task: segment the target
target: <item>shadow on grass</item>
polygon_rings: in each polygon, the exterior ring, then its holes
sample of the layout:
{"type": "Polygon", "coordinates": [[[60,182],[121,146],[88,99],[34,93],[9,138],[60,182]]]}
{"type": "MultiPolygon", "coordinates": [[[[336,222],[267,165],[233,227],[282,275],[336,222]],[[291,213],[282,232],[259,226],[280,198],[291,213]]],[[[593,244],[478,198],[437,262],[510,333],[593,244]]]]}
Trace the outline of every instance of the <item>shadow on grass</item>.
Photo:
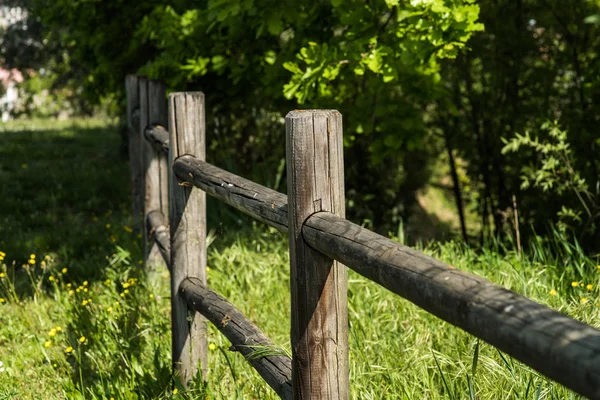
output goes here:
{"type": "MultiPolygon", "coordinates": [[[[99,275],[98,266],[106,264],[106,256],[112,253],[115,247],[114,243],[122,243],[125,237],[133,235],[130,231],[129,171],[127,162],[119,154],[120,139],[115,127],[82,127],[73,125],[62,129],[30,130],[16,130],[0,132],[2,143],[0,149],[0,250],[6,253],[6,263],[20,266],[27,263],[31,254],[37,254],[38,260],[45,255],[51,254],[60,266],[68,268],[72,279],[93,279],[99,275]]],[[[137,241],[129,237],[125,242],[134,244],[139,248],[137,241]]]]}
{"type": "Polygon", "coordinates": [[[132,230],[129,163],[120,153],[121,141],[116,127],[100,123],[52,128],[57,124],[49,120],[49,129],[3,129],[0,133],[0,236],[0,251],[5,253],[9,276],[13,277],[17,297],[24,300],[35,292],[22,265],[27,265],[29,273],[37,276],[49,293],[53,293],[52,285],[59,284],[41,265],[47,255],[51,257],[54,271],[65,271],[58,275],[63,292],[71,300],[53,307],[62,307],[66,316],[70,342],[76,347],[81,336],[88,338],[87,350],[101,359],[104,355],[114,362],[106,362],[101,369],[88,360],[79,364],[74,357],[67,357],[72,367],[72,380],[76,388],[71,394],[77,397],[79,390],[91,390],[97,393],[112,393],[112,386],[127,376],[137,376],[136,390],[153,398],[162,392],[170,380],[168,325],[169,319],[148,298],[151,288],[132,290],[127,300],[119,298],[123,282],[129,277],[137,277],[142,285],[144,272],[139,266],[142,255],[141,236],[132,230]],[[109,268],[109,259],[120,252],[129,254],[127,263],[115,263],[109,268]],[[123,311],[108,316],[105,307],[119,303],[123,311]],[[95,298],[91,308],[81,306],[82,298],[95,298]],[[101,287],[109,276],[112,287],[101,287]],[[79,291],[86,285],[91,289],[88,294],[79,291]],[[155,356],[146,354],[149,347],[155,350],[155,356]],[[153,326],[158,331],[148,333],[148,326],[153,326]]]}

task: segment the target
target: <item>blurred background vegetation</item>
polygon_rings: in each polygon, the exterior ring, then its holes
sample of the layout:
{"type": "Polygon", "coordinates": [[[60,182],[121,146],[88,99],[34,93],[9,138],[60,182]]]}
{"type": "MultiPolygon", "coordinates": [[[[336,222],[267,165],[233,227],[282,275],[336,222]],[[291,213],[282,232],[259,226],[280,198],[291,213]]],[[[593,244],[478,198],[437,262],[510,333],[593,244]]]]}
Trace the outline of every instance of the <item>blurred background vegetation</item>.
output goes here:
{"type": "Polygon", "coordinates": [[[536,236],[558,231],[577,241],[590,252],[598,249],[600,208],[600,134],[600,0],[362,0],[295,2],[287,0],[151,0],[147,1],[5,0],[0,8],[0,64],[5,71],[19,70],[25,78],[18,85],[19,101],[11,111],[12,116],[57,117],[99,114],[124,121],[124,77],[133,72],[166,82],[170,91],[203,90],[207,97],[209,143],[208,160],[284,192],[284,113],[295,108],[336,108],[344,115],[348,217],[383,233],[405,231],[411,240],[461,236],[473,245],[506,240],[526,247],[536,236]]]}

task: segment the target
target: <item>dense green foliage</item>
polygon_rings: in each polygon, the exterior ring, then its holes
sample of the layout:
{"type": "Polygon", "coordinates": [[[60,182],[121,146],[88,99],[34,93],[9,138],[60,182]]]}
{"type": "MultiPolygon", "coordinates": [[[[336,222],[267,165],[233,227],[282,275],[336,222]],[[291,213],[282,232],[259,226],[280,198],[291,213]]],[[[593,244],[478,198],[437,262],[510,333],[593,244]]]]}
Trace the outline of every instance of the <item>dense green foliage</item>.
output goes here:
{"type": "Polygon", "coordinates": [[[47,65],[83,104],[95,104],[112,98],[123,111],[124,76],[135,71],[166,82],[171,90],[202,90],[208,95],[210,159],[234,171],[249,174],[262,183],[284,187],[274,176],[283,168],[284,146],[282,116],[292,108],[337,108],[344,116],[346,148],[346,187],[350,218],[369,222],[384,234],[412,215],[416,193],[428,182],[433,164],[442,154],[452,180],[445,188],[454,196],[465,237],[478,235],[482,242],[493,237],[514,239],[518,230],[523,244],[536,232],[546,232],[554,223],[575,235],[589,249],[600,237],[598,127],[600,96],[598,0],[432,0],[318,1],[314,2],[217,0],[132,2],[111,0],[93,2],[33,0],[10,0],[10,4],[28,9],[27,30],[15,27],[4,34],[2,58],[6,64],[28,69],[47,65]],[[552,145],[554,138],[547,127],[555,121],[564,133],[563,143],[570,151],[549,153],[510,140],[527,135],[541,144],[552,145]],[[478,223],[465,226],[466,214],[478,214],[478,223]],[[523,184],[533,178],[536,184],[523,184]]]}
{"type": "MultiPolygon", "coordinates": [[[[140,266],[141,241],[131,228],[127,162],[118,156],[119,141],[114,127],[107,128],[94,121],[50,125],[45,120],[36,127],[30,121],[0,127],[0,178],[0,288],[0,399],[240,399],[277,399],[276,395],[212,325],[209,332],[209,374],[207,383],[185,393],[174,393],[170,376],[169,277],[165,269],[146,276],[140,266]]],[[[348,289],[351,399],[538,399],[542,400],[580,398],[562,387],[547,380],[529,368],[350,271],[348,289]]],[[[533,245],[530,253],[520,256],[510,247],[501,255],[496,251],[475,252],[457,241],[430,247],[424,251],[456,267],[473,272],[597,327],[600,273],[593,262],[559,234],[554,240],[533,245]]],[[[210,221],[214,230],[208,257],[210,286],[229,299],[273,339],[277,345],[289,352],[290,300],[286,236],[261,226],[219,227],[219,219],[210,221]]]]}

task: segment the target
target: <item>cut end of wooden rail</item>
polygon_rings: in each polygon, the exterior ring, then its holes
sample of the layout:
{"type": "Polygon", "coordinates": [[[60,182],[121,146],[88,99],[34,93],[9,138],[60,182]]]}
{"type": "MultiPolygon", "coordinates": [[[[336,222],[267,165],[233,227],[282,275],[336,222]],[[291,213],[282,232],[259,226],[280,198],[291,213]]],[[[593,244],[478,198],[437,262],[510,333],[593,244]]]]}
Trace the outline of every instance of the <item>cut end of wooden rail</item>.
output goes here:
{"type": "Polygon", "coordinates": [[[204,285],[201,280],[194,278],[183,280],[180,286],[180,294],[185,300],[189,307],[197,311],[203,315],[217,327],[221,333],[225,335],[232,344],[231,350],[239,351],[261,376],[276,392],[282,399],[292,399],[292,374],[291,359],[279,348],[254,324],[224,298],[204,285]]]}
{"type": "Polygon", "coordinates": [[[149,124],[144,130],[144,135],[147,140],[158,150],[168,155],[169,149],[169,133],[165,127],[159,124],[149,124]]]}

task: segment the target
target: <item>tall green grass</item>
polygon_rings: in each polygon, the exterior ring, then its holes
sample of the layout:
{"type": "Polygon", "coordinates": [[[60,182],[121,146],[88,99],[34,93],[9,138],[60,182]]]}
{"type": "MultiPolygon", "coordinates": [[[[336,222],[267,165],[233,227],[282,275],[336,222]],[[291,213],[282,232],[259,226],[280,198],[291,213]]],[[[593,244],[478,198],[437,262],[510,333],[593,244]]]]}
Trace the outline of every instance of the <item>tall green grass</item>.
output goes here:
{"type": "MultiPolygon", "coordinates": [[[[142,245],[129,216],[128,165],[118,154],[119,140],[113,128],[98,123],[87,125],[82,123],[43,130],[18,127],[0,132],[4,144],[0,149],[0,252],[0,398],[37,399],[143,399],[150,398],[235,399],[273,399],[277,397],[214,327],[210,327],[209,373],[204,383],[200,377],[190,391],[173,390],[170,373],[170,304],[167,272],[160,270],[147,276],[140,267],[142,245]]],[[[579,397],[491,347],[350,271],[349,276],[349,325],[351,398],[358,399],[566,399],[579,397]]],[[[488,248],[475,251],[458,242],[438,243],[422,250],[463,270],[470,271],[593,325],[599,326],[598,289],[600,274],[596,261],[586,257],[576,244],[557,234],[551,238],[537,239],[527,254],[519,256],[513,250],[488,248]]],[[[257,224],[219,225],[219,216],[229,212],[214,208],[208,210],[216,232],[209,250],[209,285],[237,306],[284,350],[289,352],[290,307],[287,240],[283,234],[257,224]]]]}

